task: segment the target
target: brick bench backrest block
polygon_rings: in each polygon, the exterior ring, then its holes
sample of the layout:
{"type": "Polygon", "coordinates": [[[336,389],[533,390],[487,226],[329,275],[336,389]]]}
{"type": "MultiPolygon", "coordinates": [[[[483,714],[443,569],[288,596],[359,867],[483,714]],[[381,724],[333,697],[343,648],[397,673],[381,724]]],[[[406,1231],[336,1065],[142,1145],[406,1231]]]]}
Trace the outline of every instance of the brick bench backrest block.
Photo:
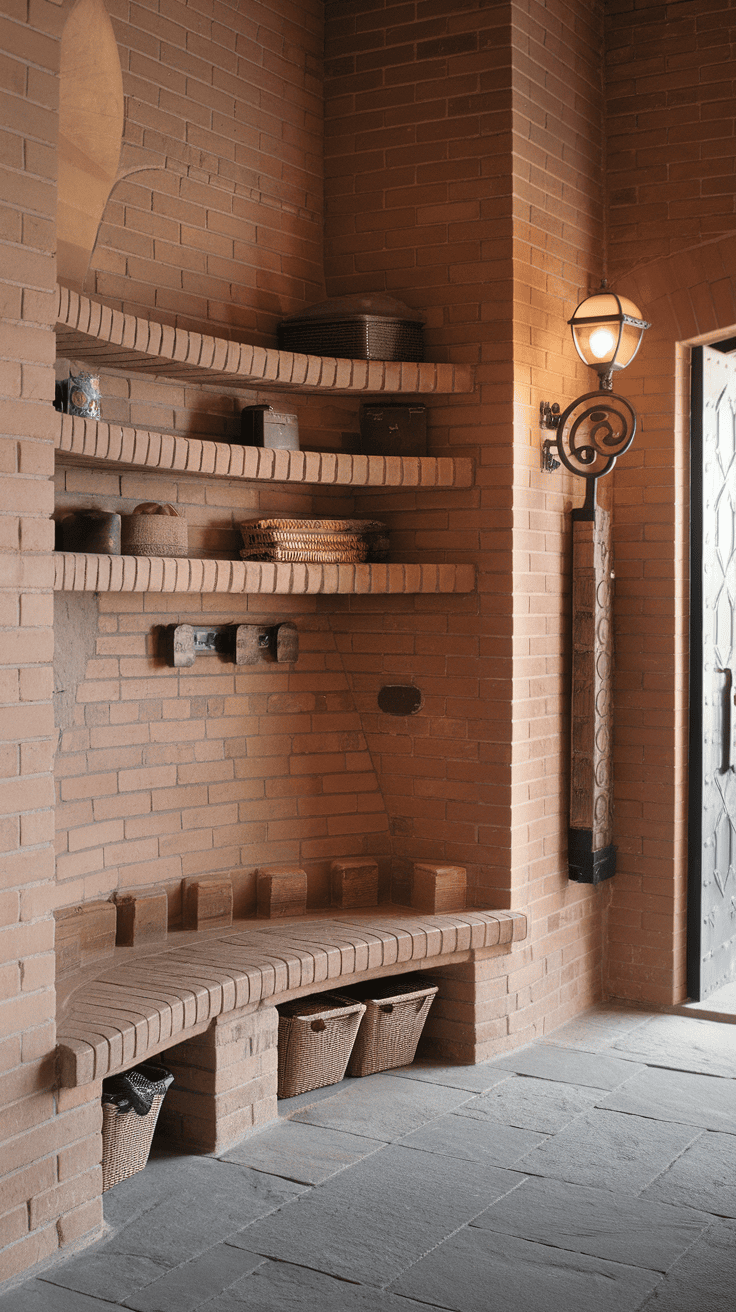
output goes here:
{"type": "Polygon", "coordinates": [[[257,876],[257,917],[270,919],[302,915],[306,914],[307,892],[307,873],[297,866],[282,865],[259,868],[257,876]]]}
{"type": "Polygon", "coordinates": [[[168,926],[168,897],[163,887],[119,893],[115,897],[117,912],[117,927],[116,942],[118,946],[136,946],[165,940],[168,926]]]}
{"type": "Polygon", "coordinates": [[[335,859],[331,865],[331,901],[333,906],[343,909],[354,909],[378,905],[378,862],[361,858],[335,859]]]}
{"type": "Polygon", "coordinates": [[[116,909],[113,903],[108,901],[96,901],[58,910],[55,914],[56,982],[67,978],[81,968],[112,955],[115,947],[116,931],[116,909]]]}
{"type": "Polygon", "coordinates": [[[467,892],[466,883],[466,869],[460,866],[425,863],[415,863],[413,869],[411,904],[414,909],[434,913],[441,913],[465,909],[467,892]]]}
{"type": "Polygon", "coordinates": [[[231,881],[227,878],[192,878],[183,880],[183,924],[186,929],[197,929],[226,927],[232,924],[233,910],[233,890],[231,881]]]}

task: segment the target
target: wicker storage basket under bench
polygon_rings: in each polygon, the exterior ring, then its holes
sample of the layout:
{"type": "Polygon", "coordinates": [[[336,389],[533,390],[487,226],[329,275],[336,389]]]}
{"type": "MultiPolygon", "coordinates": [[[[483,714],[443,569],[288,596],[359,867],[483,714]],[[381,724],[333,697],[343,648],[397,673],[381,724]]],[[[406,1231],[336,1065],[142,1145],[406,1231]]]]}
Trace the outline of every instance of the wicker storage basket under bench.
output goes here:
{"type": "Polygon", "coordinates": [[[348,1065],[348,1076],[362,1076],[410,1064],[414,1059],[419,1040],[432,1003],[438,991],[437,986],[428,984],[420,975],[408,975],[403,977],[369,982],[348,989],[349,994],[363,1002],[366,1008],[348,1065]]]}
{"type": "Polygon", "coordinates": [[[277,1007],[279,1015],[278,1050],[278,1098],[287,1098],[336,1083],[343,1079],[358,1028],[367,1007],[358,1000],[331,993],[323,993],[285,1003],[277,1007]]]}
{"type": "Polygon", "coordinates": [[[148,1161],[154,1131],[164,1097],[174,1078],[166,1069],[154,1064],[143,1064],[119,1076],[111,1077],[103,1082],[102,1106],[103,1118],[102,1134],[103,1150],[102,1160],[103,1192],[108,1190],[120,1181],[142,1170],[148,1161]]]}

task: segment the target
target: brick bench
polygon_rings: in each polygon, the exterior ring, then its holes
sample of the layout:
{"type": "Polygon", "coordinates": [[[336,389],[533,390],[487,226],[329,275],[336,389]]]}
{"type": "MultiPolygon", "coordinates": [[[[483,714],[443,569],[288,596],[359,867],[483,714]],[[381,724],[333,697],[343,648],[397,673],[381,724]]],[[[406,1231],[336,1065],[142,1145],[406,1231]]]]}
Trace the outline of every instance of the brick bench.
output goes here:
{"type": "Polygon", "coordinates": [[[491,1055],[489,1027],[476,1000],[476,985],[499,973],[493,959],[527,936],[526,916],[516,912],[474,910],[434,915],[394,906],[363,911],[331,912],[275,922],[242,921],[220,930],[180,931],[148,949],[117,948],[110,959],[81,971],[61,992],[57,1028],[59,1084],[66,1089],[95,1085],[103,1079],[163,1052],[176,1081],[164,1104],[161,1123],[167,1133],[193,1151],[218,1152],[276,1116],[277,1002],[366,979],[421,969],[430,969],[440,991],[427,1028],[428,1049],[447,1060],[470,1063],[491,1055]]]}

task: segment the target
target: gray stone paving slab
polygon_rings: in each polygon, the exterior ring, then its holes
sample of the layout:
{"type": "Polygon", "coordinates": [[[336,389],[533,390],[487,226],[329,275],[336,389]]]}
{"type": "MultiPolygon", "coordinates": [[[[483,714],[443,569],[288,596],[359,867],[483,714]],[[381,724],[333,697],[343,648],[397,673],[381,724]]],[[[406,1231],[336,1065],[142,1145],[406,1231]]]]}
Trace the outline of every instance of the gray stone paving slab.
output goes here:
{"type": "Polygon", "coordinates": [[[637,1067],[629,1062],[606,1053],[599,1054],[538,1043],[517,1053],[511,1053],[497,1060],[496,1066],[523,1075],[611,1091],[631,1078],[636,1071],[645,1069],[644,1065],[637,1067]]]}
{"type": "Polygon", "coordinates": [[[713,1220],[708,1214],[598,1189],[588,1188],[552,1179],[528,1179],[499,1203],[494,1204],[471,1223],[475,1226],[598,1257],[611,1261],[665,1273],[713,1220]]]}
{"type": "Polygon", "coordinates": [[[544,1039],[545,1044],[593,1052],[607,1051],[618,1040],[638,1029],[643,1024],[655,1013],[632,1007],[603,1004],[579,1016],[555,1030],[544,1039]]]}
{"type": "Polygon", "coordinates": [[[296,1199],[305,1192],[305,1186],[230,1163],[220,1163],[215,1158],[184,1158],[187,1168],[177,1176],[177,1187],[154,1207],[119,1230],[98,1251],[147,1256],[171,1266],[192,1258],[239,1229],[249,1221],[267,1214],[296,1199]]]}
{"type": "Polygon", "coordinates": [[[326,1099],[333,1097],[344,1089],[351,1086],[353,1080],[347,1078],[334,1084],[285,1099],[279,1099],[277,1107],[278,1118],[288,1119],[295,1113],[326,1099]]]}
{"type": "Polygon", "coordinates": [[[104,1214],[106,1223],[114,1228],[129,1221],[154,1206],[169,1193],[177,1188],[177,1181],[187,1169],[188,1158],[178,1151],[159,1145],[154,1138],[154,1144],[145,1170],[119,1182],[115,1187],[106,1193],[104,1201],[104,1214]]]}
{"type": "Polygon", "coordinates": [[[531,1175],[550,1176],[573,1183],[634,1194],[639,1193],[673,1162],[703,1132],[692,1127],[669,1122],[663,1122],[596,1108],[527,1154],[518,1167],[531,1175]]]}
{"type": "Polygon", "coordinates": [[[589,1087],[580,1087],[554,1081],[511,1075],[509,1079],[489,1091],[466,1102],[456,1109],[457,1114],[473,1119],[488,1119],[519,1128],[548,1134],[558,1132],[571,1121],[589,1110],[599,1095],[599,1091],[589,1087]]]}
{"type": "Polygon", "coordinates": [[[382,1147],[385,1141],[374,1140],[326,1127],[287,1120],[248,1139],[224,1155],[221,1160],[243,1164],[264,1172],[286,1178],[307,1185],[321,1183],[343,1169],[382,1147]]]}
{"type": "Polygon", "coordinates": [[[729,1079],[693,1073],[668,1070],[651,1066],[638,1074],[626,1084],[599,1101],[597,1106],[661,1120],[667,1120],[727,1133],[736,1134],[736,1083],[729,1079]]]}
{"type": "Polygon", "coordinates": [[[617,1040],[613,1046],[613,1051],[630,1060],[671,1069],[736,1078],[736,1026],[675,1015],[658,1015],[648,1019],[646,1023],[630,1034],[617,1040]]]}
{"type": "Polygon", "coordinates": [[[723,1217],[736,1217],[736,1136],[705,1132],[661,1175],[644,1192],[643,1197],[659,1200],[679,1206],[696,1208],[723,1217]]]}
{"type": "Polygon", "coordinates": [[[253,1223],[228,1241],[252,1251],[368,1285],[384,1285],[446,1237],[522,1181],[525,1175],[477,1162],[459,1161],[427,1153],[421,1153],[393,1144],[332,1179],[283,1212],[253,1223]]]}
{"type": "Polygon", "coordinates": [[[323,1125],[373,1139],[390,1142],[459,1106],[471,1096],[468,1091],[415,1081],[401,1080],[382,1074],[353,1081],[340,1094],[294,1115],[292,1121],[323,1125]]]}
{"type": "Polygon", "coordinates": [[[161,1276],[168,1268],[164,1261],[127,1254],[100,1252],[96,1245],[88,1251],[61,1263],[42,1275],[42,1279],[54,1285],[62,1286],[71,1290],[112,1301],[122,1301],[127,1295],[161,1276]]]}
{"type": "Polygon", "coordinates": [[[222,1297],[206,1305],[205,1312],[243,1312],[243,1308],[251,1308],[261,1312],[302,1312],[311,1307],[323,1312],[421,1312],[427,1306],[374,1288],[350,1283],[312,1270],[282,1262],[265,1261],[251,1277],[240,1281],[222,1297]]]}
{"type": "Polygon", "coordinates": [[[476,1093],[484,1092],[508,1078],[508,1069],[499,1069],[497,1063],[484,1063],[476,1066],[448,1065],[436,1063],[422,1062],[388,1071],[387,1075],[467,1090],[476,1093]]]}
{"type": "Polygon", "coordinates": [[[512,1166],[536,1145],[545,1141],[545,1136],[534,1132],[504,1125],[489,1118],[476,1119],[451,1113],[405,1136],[401,1141],[402,1146],[460,1159],[483,1160],[489,1165],[512,1166]]]}
{"type": "Polygon", "coordinates": [[[221,1242],[193,1260],[171,1270],[165,1275],[125,1300],[124,1307],[141,1312],[195,1312],[229,1287],[252,1273],[264,1261],[261,1257],[221,1242]]]}
{"type": "Polygon", "coordinates": [[[402,1275],[391,1285],[391,1291],[456,1312],[550,1312],[634,1312],[663,1277],[656,1273],[503,1235],[470,1227],[454,1235],[402,1275]]]}
{"type": "Polygon", "coordinates": [[[0,1296],[0,1309],[4,1312],[110,1312],[111,1303],[58,1286],[52,1285],[40,1279],[32,1279],[0,1296]]]}
{"type": "Polygon", "coordinates": [[[733,1312],[736,1305],[736,1224],[726,1221],[714,1223],[669,1272],[655,1293],[645,1304],[641,1312],[733,1312]]]}

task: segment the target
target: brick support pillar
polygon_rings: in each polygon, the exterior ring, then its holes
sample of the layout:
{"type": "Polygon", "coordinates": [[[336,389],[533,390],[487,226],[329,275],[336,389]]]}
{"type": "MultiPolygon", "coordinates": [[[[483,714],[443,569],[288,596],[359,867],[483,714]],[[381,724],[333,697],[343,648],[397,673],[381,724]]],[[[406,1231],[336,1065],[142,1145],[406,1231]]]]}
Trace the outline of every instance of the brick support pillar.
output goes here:
{"type": "Polygon", "coordinates": [[[438,985],[439,992],[432,1007],[420,1042],[417,1056],[442,1060],[453,1063],[472,1064],[487,1060],[508,1048],[509,1014],[514,1004],[509,989],[510,958],[506,950],[495,947],[477,951],[472,961],[423,972],[423,976],[438,985]]]}
{"type": "Polygon", "coordinates": [[[161,1053],[161,1063],[173,1072],[175,1080],[162,1106],[160,1124],[164,1134],[192,1151],[204,1153],[220,1152],[244,1137],[255,1127],[266,1123],[276,1117],[278,1015],[275,1006],[264,1006],[255,1011],[241,1010],[216,1018],[205,1033],[161,1053]]]}

